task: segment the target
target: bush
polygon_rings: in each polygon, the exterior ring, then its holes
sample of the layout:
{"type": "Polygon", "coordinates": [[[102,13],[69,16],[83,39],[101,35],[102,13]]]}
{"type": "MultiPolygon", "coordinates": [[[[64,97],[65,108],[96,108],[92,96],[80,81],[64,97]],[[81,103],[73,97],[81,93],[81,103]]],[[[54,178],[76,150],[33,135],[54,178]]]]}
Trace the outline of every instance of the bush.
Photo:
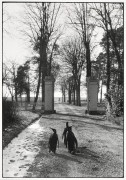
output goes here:
{"type": "Polygon", "coordinates": [[[16,103],[11,101],[7,101],[7,100],[3,98],[2,103],[2,123],[3,129],[7,127],[9,124],[13,123],[18,119],[17,116],[17,108],[16,103]]]}

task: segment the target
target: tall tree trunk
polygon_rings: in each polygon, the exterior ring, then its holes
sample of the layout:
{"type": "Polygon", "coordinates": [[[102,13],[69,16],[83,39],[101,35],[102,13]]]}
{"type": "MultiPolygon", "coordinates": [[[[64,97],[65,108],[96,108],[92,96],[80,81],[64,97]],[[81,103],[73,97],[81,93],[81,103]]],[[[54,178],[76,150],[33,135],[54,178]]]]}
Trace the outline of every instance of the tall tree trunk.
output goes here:
{"type": "Polygon", "coordinates": [[[43,72],[42,77],[42,102],[45,102],[45,81],[44,83],[45,77],[43,72]]]}
{"type": "Polygon", "coordinates": [[[65,93],[65,89],[66,88],[62,87],[62,102],[65,102],[66,100],[65,93]]]}
{"type": "Polygon", "coordinates": [[[90,44],[88,40],[89,37],[88,36],[87,21],[86,23],[87,19],[87,4],[86,2],[86,8],[83,3],[82,5],[83,7],[83,28],[82,26],[83,30],[83,40],[86,50],[86,55],[87,69],[87,75],[85,76],[90,77],[91,77],[91,69],[90,54],[90,44]]]}
{"type": "Polygon", "coordinates": [[[101,81],[101,86],[100,99],[100,103],[102,103],[102,79],[101,81]]]}
{"type": "Polygon", "coordinates": [[[76,86],[76,92],[75,90],[76,98],[75,105],[79,106],[78,105],[78,90],[76,86]]]}
{"type": "Polygon", "coordinates": [[[15,81],[15,101],[17,102],[18,101],[17,96],[17,83],[15,81]]]}
{"type": "Polygon", "coordinates": [[[78,105],[79,106],[81,106],[80,93],[80,76],[78,80],[77,93],[78,105]]]}
{"type": "Polygon", "coordinates": [[[15,101],[17,102],[18,101],[17,96],[17,84],[15,78],[16,80],[15,72],[14,70],[14,78],[15,86],[14,84],[15,90],[15,101]]]}
{"type": "Polygon", "coordinates": [[[75,86],[74,84],[73,95],[73,103],[75,106],[75,86]]]}
{"type": "Polygon", "coordinates": [[[112,43],[114,47],[115,53],[117,59],[119,72],[119,78],[118,85],[120,85],[123,81],[123,69],[122,65],[119,51],[117,47],[116,36],[115,32],[113,31],[112,24],[111,20],[110,15],[111,14],[107,13],[108,21],[109,19],[110,31],[109,36],[111,39],[112,43]]]}
{"type": "Polygon", "coordinates": [[[17,88],[15,83],[15,101],[17,102],[18,101],[17,94],[17,88]]]}
{"type": "Polygon", "coordinates": [[[33,110],[35,110],[36,105],[38,98],[40,86],[41,78],[41,63],[42,63],[40,59],[39,72],[39,76],[38,81],[36,94],[33,105],[33,110]]]}
{"type": "Polygon", "coordinates": [[[22,95],[20,94],[21,106],[22,108],[22,95]]]}
{"type": "Polygon", "coordinates": [[[27,103],[30,103],[30,93],[28,89],[27,96],[27,103]]]}
{"type": "Polygon", "coordinates": [[[69,93],[68,91],[69,99],[69,104],[71,104],[71,85],[69,81],[69,93]]]}
{"type": "Polygon", "coordinates": [[[110,37],[111,37],[112,42],[114,47],[115,53],[117,60],[118,64],[119,76],[118,85],[122,84],[124,78],[123,77],[123,70],[121,61],[120,54],[117,48],[117,44],[115,40],[115,36],[114,32],[112,32],[110,37]]]}
{"type": "Polygon", "coordinates": [[[107,34],[107,94],[110,88],[110,61],[109,48],[109,40],[108,31],[107,34]]]}
{"type": "Polygon", "coordinates": [[[41,48],[43,48],[42,51],[42,63],[43,61],[42,68],[43,68],[42,75],[42,103],[46,102],[45,101],[45,77],[47,74],[47,60],[46,47],[46,43],[44,40],[43,44],[44,43],[43,47],[41,48]]]}
{"type": "MultiPolygon", "coordinates": [[[[47,69],[47,62],[46,49],[47,45],[46,47],[47,43],[46,45],[45,30],[45,21],[44,23],[45,17],[45,12],[43,12],[43,23],[41,25],[41,30],[40,45],[40,58],[39,73],[39,77],[38,82],[36,95],[33,106],[33,110],[35,110],[36,105],[38,98],[40,86],[41,78],[42,75],[42,106],[45,100],[45,80],[44,82],[45,78],[47,69]]],[[[42,3],[43,5],[44,8],[44,3],[42,3]]]]}
{"type": "Polygon", "coordinates": [[[29,77],[29,73],[28,75],[28,93],[27,98],[27,102],[30,103],[30,86],[29,77]]]}
{"type": "MultiPolygon", "coordinates": [[[[110,88],[110,56],[109,51],[110,47],[109,40],[109,34],[108,25],[107,14],[106,3],[104,3],[105,15],[105,21],[106,25],[105,23],[107,34],[107,96],[110,88]]],[[[111,107],[111,97],[108,97],[108,102],[111,107]]]]}
{"type": "Polygon", "coordinates": [[[39,78],[37,87],[36,96],[34,100],[33,106],[33,110],[35,110],[36,105],[38,98],[40,85],[40,76],[39,78]]]}
{"type": "Polygon", "coordinates": [[[87,68],[87,77],[91,77],[91,67],[90,54],[90,47],[89,42],[85,41],[87,42],[85,42],[86,54],[87,68]]]}
{"type": "Polygon", "coordinates": [[[47,76],[47,55],[46,51],[48,42],[48,32],[47,17],[48,19],[46,10],[46,3],[43,2],[42,4],[43,10],[43,15],[42,24],[41,35],[42,43],[41,41],[42,45],[41,51],[42,65],[42,69],[43,67],[42,72],[42,108],[44,111],[45,96],[45,76],[47,76]]]}
{"type": "Polygon", "coordinates": [[[65,91],[65,87],[63,93],[64,91],[64,102],[66,102],[66,98],[65,91]]]}
{"type": "Polygon", "coordinates": [[[62,103],[63,101],[63,95],[64,97],[63,92],[63,86],[62,89],[62,103]]]}

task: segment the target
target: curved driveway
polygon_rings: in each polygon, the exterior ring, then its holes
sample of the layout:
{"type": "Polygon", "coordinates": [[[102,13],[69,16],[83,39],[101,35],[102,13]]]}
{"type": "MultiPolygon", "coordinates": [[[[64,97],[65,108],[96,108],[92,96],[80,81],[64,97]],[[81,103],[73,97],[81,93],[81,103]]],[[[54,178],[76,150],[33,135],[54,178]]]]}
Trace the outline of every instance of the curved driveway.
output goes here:
{"type": "Polygon", "coordinates": [[[17,178],[26,177],[42,178],[51,177],[115,177],[123,177],[123,127],[112,123],[105,120],[100,116],[90,116],[84,114],[84,108],[65,104],[55,104],[56,114],[42,115],[42,117],[19,134],[18,137],[14,138],[11,142],[3,151],[3,177],[19,177],[17,178]],[[62,138],[62,133],[64,128],[67,121],[73,126],[73,130],[78,140],[78,151],[76,155],[69,154],[63,143],[62,138]],[[56,155],[48,152],[48,140],[51,133],[50,127],[56,128],[59,137],[60,145],[56,155]]]}

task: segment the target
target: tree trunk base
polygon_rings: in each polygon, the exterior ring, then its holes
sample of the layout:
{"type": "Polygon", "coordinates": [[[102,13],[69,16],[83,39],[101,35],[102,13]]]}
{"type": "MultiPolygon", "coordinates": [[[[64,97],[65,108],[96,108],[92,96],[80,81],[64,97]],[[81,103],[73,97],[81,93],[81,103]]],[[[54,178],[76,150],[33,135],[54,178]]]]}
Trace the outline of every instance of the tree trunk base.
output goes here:
{"type": "Polygon", "coordinates": [[[48,110],[44,110],[45,111],[42,113],[46,114],[55,114],[56,112],[56,110],[51,110],[53,111],[48,110]]]}

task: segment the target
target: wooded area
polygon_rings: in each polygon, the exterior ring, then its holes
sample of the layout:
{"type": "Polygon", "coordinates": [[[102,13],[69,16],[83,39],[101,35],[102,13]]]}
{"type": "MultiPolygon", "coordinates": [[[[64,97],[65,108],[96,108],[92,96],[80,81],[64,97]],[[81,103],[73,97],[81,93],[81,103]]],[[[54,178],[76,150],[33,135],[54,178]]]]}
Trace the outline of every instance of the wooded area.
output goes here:
{"type": "MultiPolygon", "coordinates": [[[[35,93],[33,108],[35,110],[36,105],[40,91],[40,86],[42,89],[42,105],[44,102],[45,76],[54,76],[56,83],[61,89],[65,102],[66,91],[68,91],[69,104],[73,103],[74,105],[81,106],[80,88],[82,84],[87,84],[81,81],[81,75],[84,70],[86,73],[86,77],[92,77],[99,80],[99,87],[101,87],[101,96],[100,100],[102,103],[102,86],[105,85],[107,89],[105,97],[111,109],[111,113],[114,115],[119,116],[123,115],[124,105],[124,23],[123,25],[124,20],[123,3],[70,3],[70,8],[64,5],[68,3],[55,3],[43,2],[41,3],[24,3],[24,16],[19,20],[22,26],[21,33],[27,40],[30,44],[34,54],[32,58],[27,58],[25,63],[21,65],[18,64],[9,59],[8,63],[3,61],[3,86],[7,86],[13,101],[18,101],[18,97],[22,98],[22,95],[26,94],[28,103],[30,103],[30,92],[35,93]],[[67,26],[74,30],[75,34],[69,38],[63,36],[64,26],[67,26]],[[62,16],[63,12],[62,8],[66,9],[67,22],[64,24],[59,23],[59,20],[62,16]],[[99,46],[103,49],[95,59],[92,58],[93,53],[99,46]],[[100,33],[99,29],[102,29],[103,33],[102,39],[98,42],[94,38],[100,33]]],[[[3,3],[3,36],[8,35],[6,25],[11,18],[6,11],[6,3],[3,3]]],[[[7,97],[4,97],[4,102],[5,100],[7,97]]]]}

